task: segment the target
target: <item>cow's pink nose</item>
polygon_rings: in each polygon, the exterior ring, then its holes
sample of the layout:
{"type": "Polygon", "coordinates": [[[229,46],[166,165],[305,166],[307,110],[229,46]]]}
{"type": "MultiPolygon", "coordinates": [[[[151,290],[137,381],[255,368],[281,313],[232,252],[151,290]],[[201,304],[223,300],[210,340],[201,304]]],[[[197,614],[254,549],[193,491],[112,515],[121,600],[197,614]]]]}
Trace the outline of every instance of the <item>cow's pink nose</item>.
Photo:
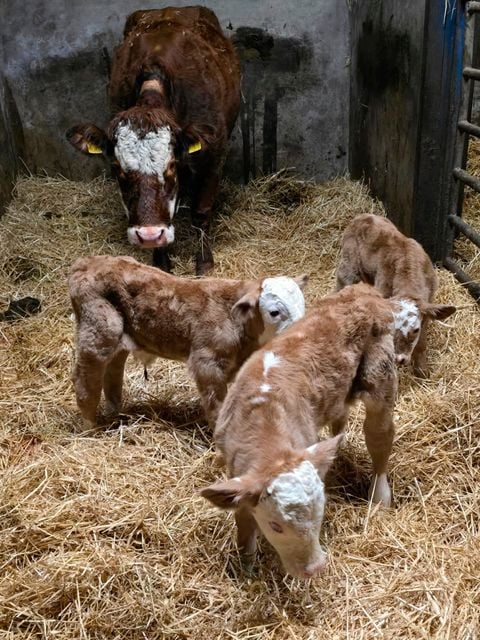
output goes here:
{"type": "Polygon", "coordinates": [[[165,227],[151,226],[147,226],[145,227],[140,227],[135,230],[138,238],[141,244],[146,243],[154,243],[156,244],[161,242],[162,238],[166,231],[165,227]]]}
{"type": "Polygon", "coordinates": [[[396,361],[398,365],[403,365],[407,363],[407,356],[403,355],[397,355],[396,357],[396,361]]]}

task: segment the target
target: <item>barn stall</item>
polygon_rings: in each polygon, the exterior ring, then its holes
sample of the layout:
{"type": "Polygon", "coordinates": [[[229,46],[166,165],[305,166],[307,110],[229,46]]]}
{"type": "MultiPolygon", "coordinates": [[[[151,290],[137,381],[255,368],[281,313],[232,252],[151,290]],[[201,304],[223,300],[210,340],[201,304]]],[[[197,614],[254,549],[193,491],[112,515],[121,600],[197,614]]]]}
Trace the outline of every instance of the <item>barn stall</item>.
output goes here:
{"type": "MultiPolygon", "coordinates": [[[[402,371],[395,415],[397,431],[390,472],[395,499],[393,510],[379,510],[366,502],[370,468],[361,430],[361,408],[353,412],[345,445],[327,481],[329,500],[321,539],[330,556],[326,574],[306,584],[282,575],[277,557],[263,541],[253,578],[241,574],[235,548],[233,518],[210,507],[197,493],[220,474],[194,385],[181,364],[157,360],[145,381],[142,366],[128,362],[124,418],[121,425],[107,425],[93,437],[74,435],[79,420],[70,379],[73,356],[73,328],[65,281],[74,256],[89,254],[130,254],[146,262],[149,258],[126,244],[124,215],[115,184],[103,176],[87,180],[104,167],[79,167],[61,139],[62,131],[46,130],[53,147],[48,162],[65,161],[65,168],[46,164],[44,144],[36,165],[33,138],[43,130],[30,125],[17,94],[23,87],[9,88],[23,126],[24,157],[35,174],[44,167],[50,175],[21,177],[1,222],[0,292],[5,309],[10,300],[30,296],[41,300],[41,312],[16,322],[0,323],[2,496],[0,624],[9,637],[22,638],[222,638],[474,638],[480,624],[478,502],[480,366],[478,362],[479,314],[474,301],[447,270],[441,270],[437,301],[458,304],[458,314],[432,328],[429,343],[430,379],[418,381],[408,369],[402,371]],[[60,172],[83,181],[54,177],[60,172]]],[[[307,304],[331,291],[342,231],[350,219],[361,212],[387,213],[410,233],[415,220],[421,159],[404,153],[423,135],[418,116],[397,125],[405,134],[403,152],[394,145],[364,149],[380,126],[374,115],[392,107],[394,99],[408,105],[413,95],[402,81],[371,94],[371,87],[359,86],[358,53],[364,66],[372,53],[354,33],[375,34],[389,14],[375,14],[375,3],[350,3],[349,10],[333,5],[316,16],[323,33],[330,31],[333,17],[352,23],[352,61],[329,87],[340,100],[352,77],[350,124],[333,110],[315,133],[319,138],[301,146],[302,130],[282,128],[283,118],[304,116],[302,89],[291,97],[272,87],[283,80],[277,64],[250,52],[244,60],[246,82],[261,82],[244,88],[248,97],[233,143],[228,176],[219,195],[214,236],[217,275],[231,277],[309,273],[307,304]],[[371,100],[368,115],[355,123],[355,94],[371,100]],[[398,171],[409,191],[380,171],[386,161],[405,170],[398,171]],[[329,179],[349,169],[353,175],[365,175],[371,188],[347,178],[329,179]],[[239,179],[274,171],[241,187],[239,179]],[[276,128],[272,124],[272,96],[276,96],[276,128]],[[297,135],[299,144],[289,146],[287,137],[297,135]],[[281,170],[294,164],[296,172],[281,170]]],[[[176,274],[192,274],[191,233],[187,216],[181,212],[174,261],[176,274]]],[[[463,238],[455,240],[455,256],[466,273],[478,274],[479,252],[463,238]]],[[[264,33],[253,32],[253,41],[276,45],[284,16],[270,18],[265,5],[264,33]]],[[[295,73],[308,76],[310,91],[319,90],[310,74],[319,51],[315,44],[308,55],[302,50],[295,73]]],[[[478,227],[478,199],[468,190],[464,200],[464,218],[478,227]]],[[[460,5],[445,7],[445,24],[461,34],[460,5]]],[[[215,8],[224,26],[238,32],[249,21],[228,16],[220,4],[215,8]]],[[[478,148],[470,147],[468,172],[479,175],[478,148]]],[[[90,66],[91,91],[97,100],[102,82],[90,66]]],[[[392,69],[400,67],[407,44],[402,39],[392,69]]],[[[408,4],[416,25],[420,7],[408,4]]],[[[288,34],[308,48],[311,39],[288,34]]],[[[252,31],[246,30],[242,42],[252,44],[252,31]]],[[[114,12],[119,32],[124,17],[114,12]]],[[[349,54],[347,30],[342,39],[349,54]]],[[[440,151],[436,160],[447,163],[440,151]]],[[[311,5],[303,4],[305,18],[311,5]]],[[[125,14],[134,7],[125,2],[125,14]]]]}

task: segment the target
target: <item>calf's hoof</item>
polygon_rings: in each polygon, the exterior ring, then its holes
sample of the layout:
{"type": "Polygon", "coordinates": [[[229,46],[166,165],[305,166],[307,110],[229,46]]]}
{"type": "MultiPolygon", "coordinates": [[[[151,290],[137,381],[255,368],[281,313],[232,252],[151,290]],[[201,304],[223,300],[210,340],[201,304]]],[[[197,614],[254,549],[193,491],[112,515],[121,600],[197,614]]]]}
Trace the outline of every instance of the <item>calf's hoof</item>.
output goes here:
{"type": "Polygon", "coordinates": [[[380,504],[387,508],[391,506],[391,499],[392,499],[390,487],[385,473],[377,476],[372,481],[369,491],[369,500],[376,504],[380,504]]]}
{"type": "Polygon", "coordinates": [[[255,558],[256,554],[255,553],[251,554],[244,553],[240,555],[240,560],[242,572],[247,578],[256,578],[256,573],[254,569],[255,558]]]}
{"type": "Polygon", "coordinates": [[[76,425],[75,429],[75,433],[84,435],[88,433],[94,433],[98,428],[96,421],[94,421],[84,418],[82,418],[80,423],[76,425]]]}

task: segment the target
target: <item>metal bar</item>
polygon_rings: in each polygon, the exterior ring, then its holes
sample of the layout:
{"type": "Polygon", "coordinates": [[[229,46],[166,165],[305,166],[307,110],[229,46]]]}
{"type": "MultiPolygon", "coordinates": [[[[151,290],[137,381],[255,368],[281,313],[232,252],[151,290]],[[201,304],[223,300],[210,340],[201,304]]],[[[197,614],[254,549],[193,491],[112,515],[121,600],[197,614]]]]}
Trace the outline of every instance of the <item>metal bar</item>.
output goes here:
{"type": "Polygon", "coordinates": [[[465,120],[461,120],[458,124],[458,128],[463,132],[467,133],[474,136],[478,138],[480,138],[480,127],[469,122],[465,120]]]}
{"type": "Polygon", "coordinates": [[[480,248],[480,233],[477,231],[470,225],[457,215],[449,215],[448,218],[449,222],[465,236],[480,248]]]}
{"type": "Polygon", "coordinates": [[[476,80],[480,80],[480,69],[475,68],[468,66],[463,69],[463,74],[464,78],[466,78],[476,80]]]}
{"type": "Polygon", "coordinates": [[[480,13],[480,2],[476,1],[471,1],[467,3],[467,11],[469,14],[476,13],[480,13]]]}
{"type": "Polygon", "coordinates": [[[454,274],[457,279],[469,292],[476,301],[480,303],[480,283],[473,281],[463,269],[451,258],[445,258],[443,263],[446,268],[454,274]]]}
{"type": "Polygon", "coordinates": [[[480,193],[480,179],[473,176],[464,170],[458,167],[453,169],[453,176],[463,183],[467,185],[476,191],[480,193]]]}

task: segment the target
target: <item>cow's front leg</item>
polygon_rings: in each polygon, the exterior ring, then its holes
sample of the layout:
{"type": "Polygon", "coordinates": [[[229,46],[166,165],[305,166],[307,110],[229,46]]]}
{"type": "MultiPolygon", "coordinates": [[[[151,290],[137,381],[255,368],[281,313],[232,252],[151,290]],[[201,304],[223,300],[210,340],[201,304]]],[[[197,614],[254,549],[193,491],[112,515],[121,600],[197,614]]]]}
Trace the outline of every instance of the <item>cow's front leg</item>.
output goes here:
{"type": "Polygon", "coordinates": [[[219,186],[219,176],[215,171],[203,177],[202,182],[192,200],[192,206],[191,215],[192,225],[196,232],[198,245],[195,259],[196,263],[196,274],[200,276],[205,275],[212,271],[214,267],[214,263],[213,254],[211,248],[209,235],[212,212],[213,202],[219,186]]]}
{"type": "Polygon", "coordinates": [[[162,247],[153,249],[152,263],[154,267],[155,266],[168,273],[172,273],[172,266],[170,256],[167,248],[162,247]]]}
{"type": "Polygon", "coordinates": [[[256,551],[257,527],[256,522],[248,507],[240,507],[235,512],[235,518],[237,529],[237,543],[240,555],[242,568],[248,575],[252,574],[256,551]]]}
{"type": "Polygon", "coordinates": [[[203,212],[199,211],[191,214],[192,225],[196,233],[198,246],[195,257],[195,267],[196,275],[201,276],[206,275],[212,271],[214,267],[214,261],[210,243],[209,233],[211,218],[211,210],[203,212]]]}

